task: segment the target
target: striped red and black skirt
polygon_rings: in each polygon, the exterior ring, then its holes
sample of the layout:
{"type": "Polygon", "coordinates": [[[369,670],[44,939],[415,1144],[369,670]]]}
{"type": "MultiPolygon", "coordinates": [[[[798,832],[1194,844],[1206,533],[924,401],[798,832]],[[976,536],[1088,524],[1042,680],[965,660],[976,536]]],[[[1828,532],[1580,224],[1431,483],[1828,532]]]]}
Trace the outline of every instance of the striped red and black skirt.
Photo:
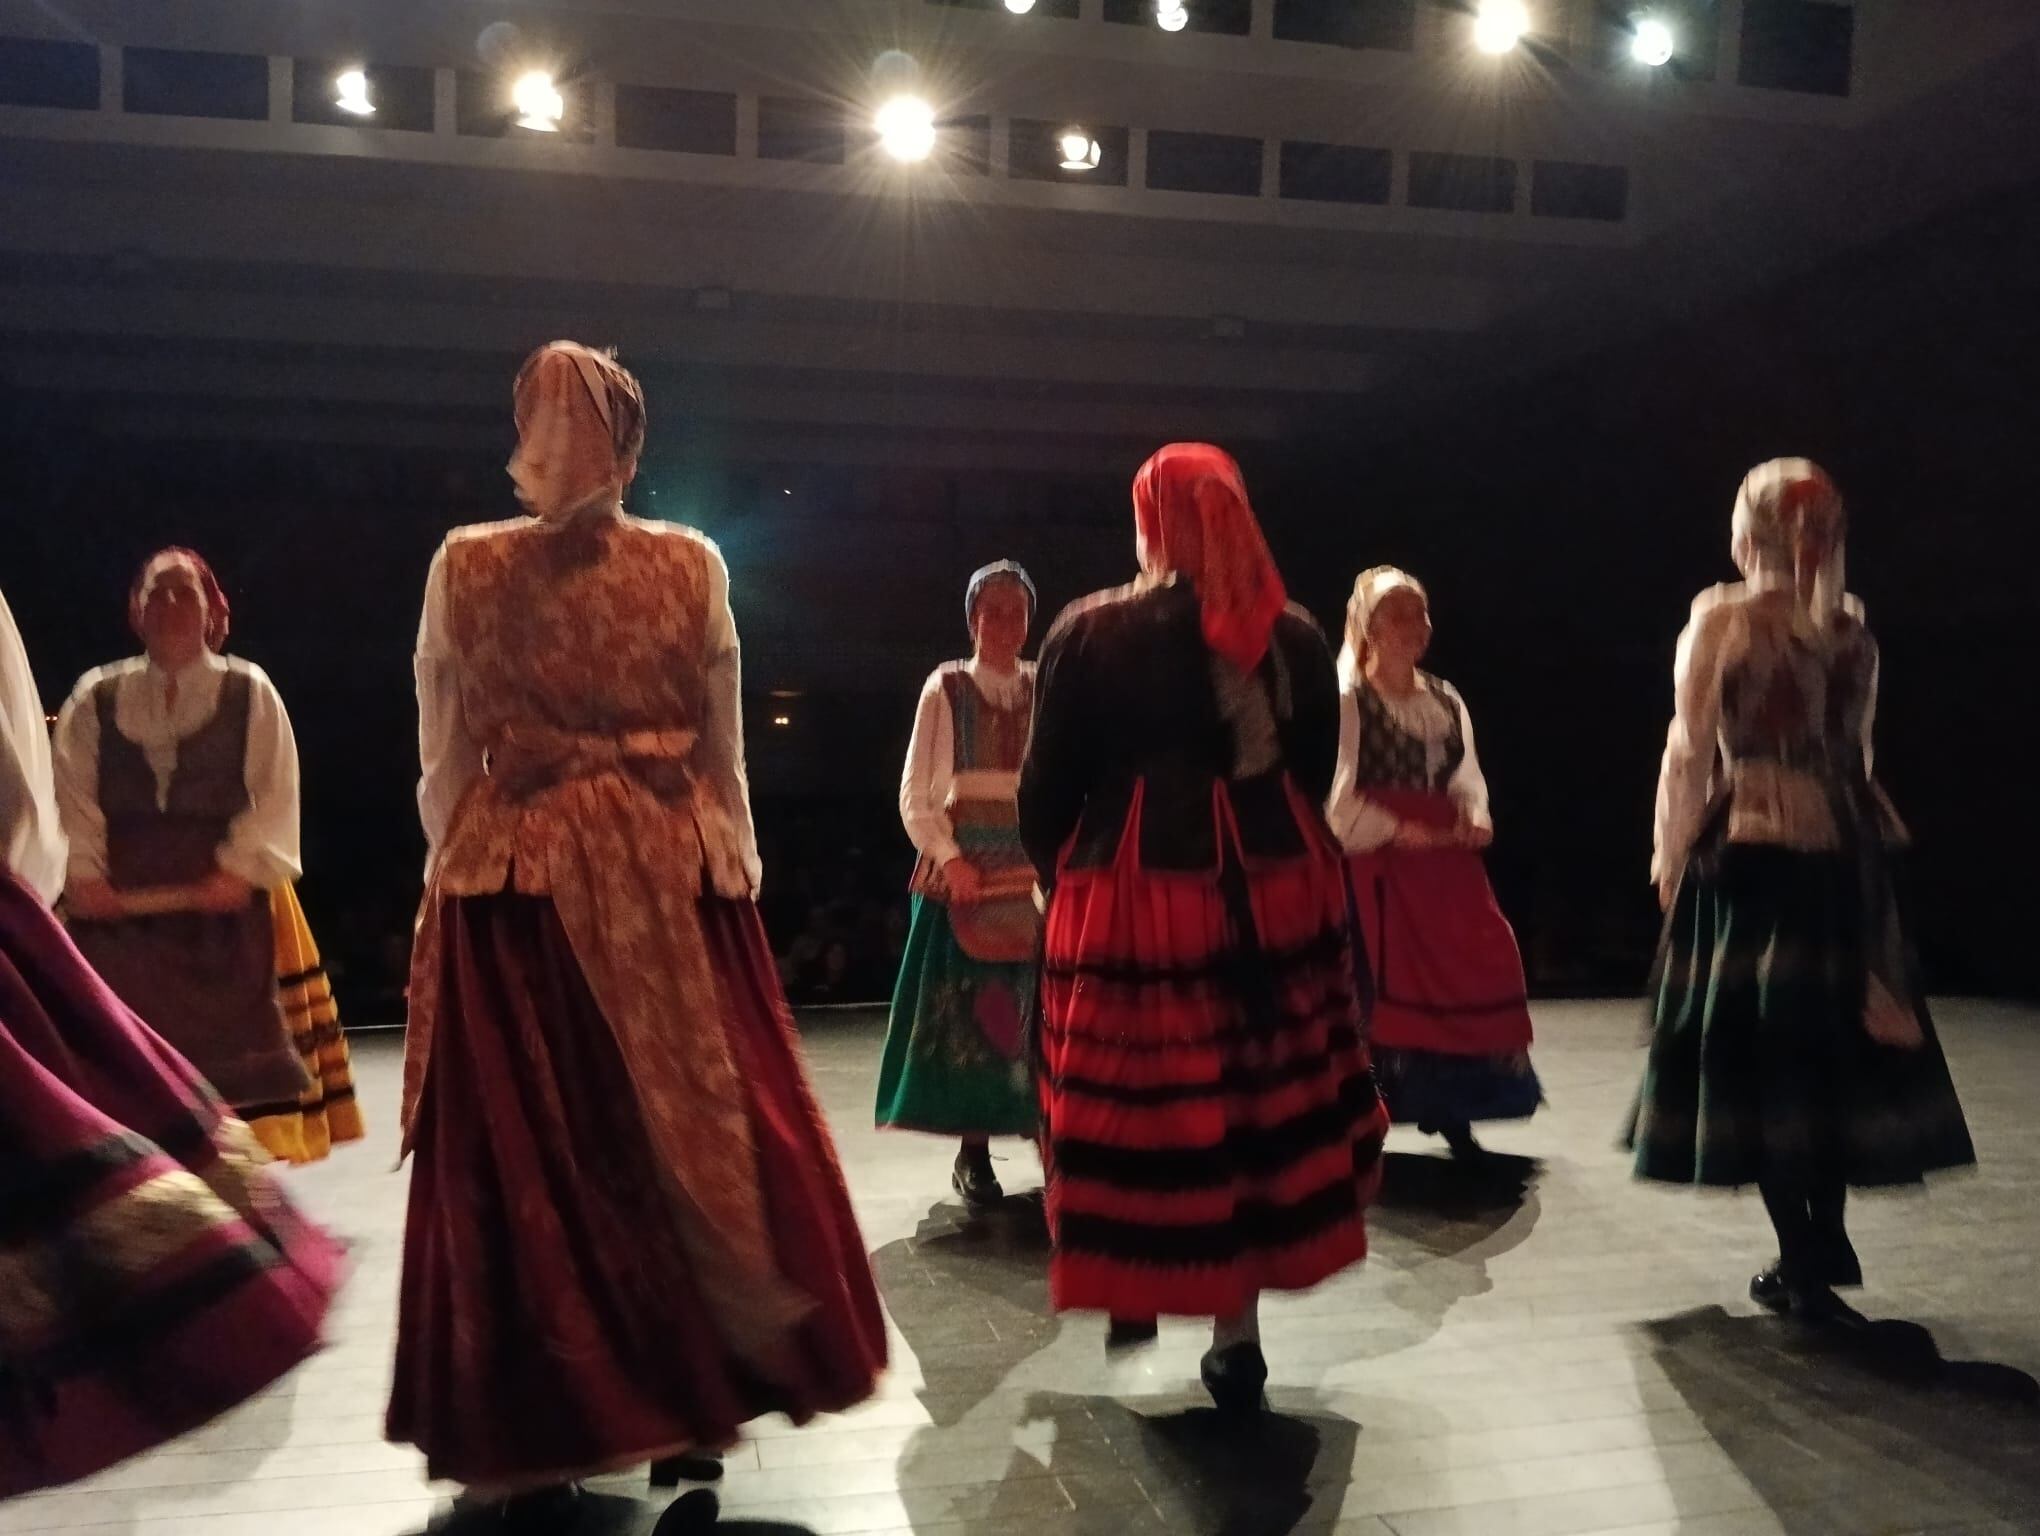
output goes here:
{"type": "Polygon", "coordinates": [[[1364,1212],[1376,1186],[1386,1121],[1369,1065],[1352,984],[1341,858],[1329,846],[1274,863],[1244,859],[1221,793],[1214,792],[1222,853],[1218,871],[1150,871],[1139,866],[1139,794],[1112,867],[1062,872],[1048,914],[1041,993],[1040,1084],[1047,1144],[1052,1300],[1060,1310],[1102,1310],[1123,1318],[1232,1315],[1261,1291],[1307,1289],[1365,1257],[1364,1212]]]}

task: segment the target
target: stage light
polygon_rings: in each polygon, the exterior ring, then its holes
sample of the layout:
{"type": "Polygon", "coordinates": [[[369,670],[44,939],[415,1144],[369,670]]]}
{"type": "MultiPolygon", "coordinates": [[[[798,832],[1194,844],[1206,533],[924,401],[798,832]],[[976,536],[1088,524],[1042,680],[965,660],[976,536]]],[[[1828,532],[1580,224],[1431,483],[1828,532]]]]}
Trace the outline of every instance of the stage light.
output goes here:
{"type": "Polygon", "coordinates": [[[1011,13],[1017,15],[1024,15],[1032,11],[1037,0],[1004,0],[1005,8],[1011,13]]]}
{"type": "Polygon", "coordinates": [[[1102,149],[1097,140],[1081,129],[1071,129],[1059,138],[1059,149],[1063,157],[1060,164],[1065,171],[1082,173],[1096,170],[1102,161],[1102,149]]]}
{"type": "Polygon", "coordinates": [[[375,115],[376,109],[370,95],[369,82],[364,69],[350,68],[339,73],[335,78],[335,104],[341,110],[356,116],[366,117],[375,115]]]}
{"type": "Polygon", "coordinates": [[[550,133],[558,131],[565,115],[565,101],[550,72],[534,70],[521,75],[513,87],[512,102],[517,115],[516,125],[529,131],[550,133]]]}
{"type": "Polygon", "coordinates": [[[772,717],[772,723],[775,727],[782,728],[790,727],[792,722],[790,716],[785,714],[777,714],[772,717]]]}
{"type": "Polygon", "coordinates": [[[1631,47],[1632,56],[1639,63],[1654,68],[1669,63],[1676,52],[1676,37],[1670,25],[1656,17],[1644,17],[1636,22],[1631,47]]]}
{"type": "Polygon", "coordinates": [[[1185,0],[1157,0],[1156,23],[1162,30],[1172,33],[1183,31],[1190,20],[1185,0]]]}
{"type": "Polygon", "coordinates": [[[925,160],[936,146],[936,130],[933,108],[924,100],[911,94],[892,97],[877,112],[873,123],[882,147],[892,159],[909,163],[925,160]]]}
{"type": "Polygon", "coordinates": [[[1530,29],[1530,19],[1526,6],[1519,0],[1482,0],[1475,17],[1474,40],[1476,47],[1486,53],[1498,55],[1512,51],[1530,29]]]}

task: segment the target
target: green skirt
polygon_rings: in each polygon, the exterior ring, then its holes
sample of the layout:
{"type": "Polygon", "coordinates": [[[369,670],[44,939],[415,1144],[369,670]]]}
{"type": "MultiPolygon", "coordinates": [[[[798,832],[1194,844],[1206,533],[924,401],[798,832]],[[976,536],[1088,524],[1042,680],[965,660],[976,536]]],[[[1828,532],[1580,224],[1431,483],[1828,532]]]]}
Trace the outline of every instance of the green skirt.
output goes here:
{"type": "Polygon", "coordinates": [[[894,995],[880,1071],[876,1108],[877,1125],[956,1136],[1034,1135],[1038,1111],[1024,1043],[1023,1021],[1035,974],[1031,963],[997,964],[972,960],[958,945],[945,904],[917,894],[913,899],[910,931],[894,995]]]}
{"type": "Polygon", "coordinates": [[[1657,966],[1649,1062],[1626,1136],[1641,1178],[1732,1187],[1770,1178],[1809,1186],[1838,1178],[1855,1187],[1915,1183],[1927,1172],[1974,1164],[1974,1148],[1922,995],[1915,985],[1913,1000],[1925,1037],[1919,1049],[1898,1049],[1873,1042],[1862,1023],[1866,973],[1856,870],[1847,857],[1752,845],[1724,845],[1696,857],[1674,905],[1657,966]]]}

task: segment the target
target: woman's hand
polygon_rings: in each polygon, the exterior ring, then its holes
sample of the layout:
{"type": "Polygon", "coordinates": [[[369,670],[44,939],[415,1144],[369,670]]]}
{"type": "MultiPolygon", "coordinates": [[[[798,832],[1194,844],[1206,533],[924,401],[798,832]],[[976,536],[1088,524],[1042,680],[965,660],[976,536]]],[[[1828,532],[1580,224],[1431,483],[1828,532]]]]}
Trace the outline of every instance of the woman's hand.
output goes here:
{"type": "Polygon", "coordinates": [[[1669,912],[1676,898],[1679,884],[1679,876],[1672,872],[1659,877],[1657,884],[1658,899],[1661,912],[1669,912]]]}
{"type": "Polygon", "coordinates": [[[125,915],[127,909],[121,895],[110,882],[102,879],[83,879],[70,882],[63,893],[63,906],[67,915],[83,921],[114,921],[125,915]]]}
{"type": "Polygon", "coordinates": [[[982,894],[983,882],[980,872],[965,858],[957,855],[941,867],[942,878],[951,900],[966,904],[977,901],[982,894]]]}
{"type": "Polygon", "coordinates": [[[1494,842],[1493,827],[1462,819],[1455,829],[1455,837],[1459,846],[1474,851],[1484,851],[1494,842]]]}
{"type": "Polygon", "coordinates": [[[1402,851],[1427,851],[1451,845],[1453,835],[1419,822],[1404,820],[1399,823],[1391,841],[1391,846],[1402,851]]]}

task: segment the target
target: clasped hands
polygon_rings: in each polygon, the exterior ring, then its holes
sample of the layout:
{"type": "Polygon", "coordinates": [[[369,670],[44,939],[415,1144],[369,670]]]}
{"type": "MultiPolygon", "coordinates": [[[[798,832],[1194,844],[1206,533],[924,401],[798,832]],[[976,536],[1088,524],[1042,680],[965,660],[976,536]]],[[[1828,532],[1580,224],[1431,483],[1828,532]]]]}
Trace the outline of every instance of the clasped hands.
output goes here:
{"type": "Polygon", "coordinates": [[[1391,847],[1406,851],[1461,850],[1482,851],[1492,844],[1494,835],[1491,827],[1474,822],[1462,815],[1452,827],[1438,827],[1410,820],[1401,820],[1391,841],[1391,847]]]}
{"type": "Polygon", "coordinates": [[[82,879],[71,882],[64,892],[63,907],[68,916],[87,921],[113,921],[128,917],[183,911],[218,915],[236,913],[251,904],[255,888],[243,878],[217,868],[198,881],[181,885],[121,889],[102,879],[82,879]]]}

